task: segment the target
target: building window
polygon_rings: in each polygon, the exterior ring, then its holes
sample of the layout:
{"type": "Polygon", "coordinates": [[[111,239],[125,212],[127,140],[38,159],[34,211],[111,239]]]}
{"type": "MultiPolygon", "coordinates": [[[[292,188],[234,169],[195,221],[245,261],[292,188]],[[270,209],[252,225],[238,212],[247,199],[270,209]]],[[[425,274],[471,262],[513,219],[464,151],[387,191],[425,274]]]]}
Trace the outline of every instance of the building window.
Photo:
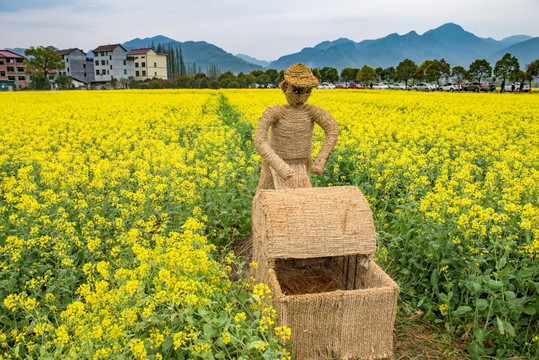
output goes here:
{"type": "Polygon", "coordinates": [[[102,51],[101,54],[101,56],[105,56],[105,52],[102,51]]]}
{"type": "Polygon", "coordinates": [[[111,71],[113,68],[113,66],[111,64],[110,67],[111,71]]]}
{"type": "Polygon", "coordinates": [[[16,61],[18,63],[23,63],[23,59],[21,58],[17,58],[16,61]]]}
{"type": "Polygon", "coordinates": [[[18,76],[18,80],[21,81],[25,81],[26,77],[25,79],[25,76],[18,76]]]}
{"type": "Polygon", "coordinates": [[[14,63],[14,60],[12,58],[8,58],[7,61],[7,63],[14,63]]]}
{"type": "Polygon", "coordinates": [[[8,66],[7,69],[8,72],[14,72],[15,70],[16,69],[12,66],[8,66]]]}
{"type": "Polygon", "coordinates": [[[69,62],[69,58],[66,58],[66,62],[69,62]]]}
{"type": "Polygon", "coordinates": [[[105,65],[105,60],[101,60],[101,65],[105,65]]]}
{"type": "Polygon", "coordinates": [[[127,70],[125,69],[123,71],[125,76],[126,74],[127,76],[127,70]]]}
{"type": "Polygon", "coordinates": [[[139,63],[135,62],[135,67],[138,68],[139,67],[139,63]]]}
{"type": "Polygon", "coordinates": [[[141,56],[142,59],[146,58],[144,57],[146,56],[141,56]]]}
{"type": "Polygon", "coordinates": [[[109,75],[109,71],[107,69],[106,73],[107,71],[107,75],[109,75]]]}
{"type": "Polygon", "coordinates": [[[0,60],[0,65],[4,65],[4,61],[0,60]]]}
{"type": "Polygon", "coordinates": [[[136,71],[136,77],[139,77],[140,75],[139,71],[136,71]]]}
{"type": "Polygon", "coordinates": [[[155,61],[154,63],[154,68],[157,67],[155,61]]]}
{"type": "Polygon", "coordinates": [[[99,65],[99,61],[97,60],[95,60],[95,65],[99,65]]]}
{"type": "Polygon", "coordinates": [[[154,76],[157,76],[157,72],[154,72],[154,76]]]}
{"type": "Polygon", "coordinates": [[[8,80],[13,81],[15,81],[15,76],[8,76],[8,80]]]}
{"type": "Polygon", "coordinates": [[[96,70],[96,75],[99,75],[99,70],[96,70]]]}
{"type": "Polygon", "coordinates": [[[126,60],[123,60],[123,64],[125,67],[126,63],[126,60]]]}
{"type": "Polygon", "coordinates": [[[142,72],[142,76],[146,76],[146,71],[143,70],[142,72]]]}
{"type": "Polygon", "coordinates": [[[143,63],[142,61],[141,66],[141,67],[145,67],[146,66],[144,61],[143,63]]]}
{"type": "Polygon", "coordinates": [[[5,77],[6,75],[5,71],[0,71],[0,75],[1,77],[5,77]]]}
{"type": "Polygon", "coordinates": [[[87,77],[87,73],[84,73],[83,77],[84,75],[85,79],[87,77]]]}
{"type": "Polygon", "coordinates": [[[109,65],[109,61],[107,59],[106,64],[109,65]]]}
{"type": "Polygon", "coordinates": [[[24,67],[17,67],[17,71],[20,72],[24,72],[24,67]]]}

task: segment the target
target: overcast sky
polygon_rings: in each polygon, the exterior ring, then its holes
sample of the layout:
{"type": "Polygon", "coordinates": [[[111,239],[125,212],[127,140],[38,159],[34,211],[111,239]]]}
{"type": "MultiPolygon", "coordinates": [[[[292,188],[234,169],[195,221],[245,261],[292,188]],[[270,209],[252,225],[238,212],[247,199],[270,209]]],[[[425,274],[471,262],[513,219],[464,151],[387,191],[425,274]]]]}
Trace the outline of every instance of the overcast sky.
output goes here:
{"type": "Polygon", "coordinates": [[[133,39],[163,35],[179,41],[207,41],[233,54],[242,53],[264,60],[272,60],[324,41],[345,37],[355,41],[380,38],[392,33],[404,34],[414,30],[420,34],[449,22],[453,22],[480,37],[492,37],[499,40],[509,36],[524,34],[534,37],[539,36],[539,0],[330,0],[271,0],[267,1],[245,0],[144,0],[0,0],[0,49],[8,48],[50,45],[60,48],[80,48],[86,52],[104,44],[122,43],[133,39]]]}

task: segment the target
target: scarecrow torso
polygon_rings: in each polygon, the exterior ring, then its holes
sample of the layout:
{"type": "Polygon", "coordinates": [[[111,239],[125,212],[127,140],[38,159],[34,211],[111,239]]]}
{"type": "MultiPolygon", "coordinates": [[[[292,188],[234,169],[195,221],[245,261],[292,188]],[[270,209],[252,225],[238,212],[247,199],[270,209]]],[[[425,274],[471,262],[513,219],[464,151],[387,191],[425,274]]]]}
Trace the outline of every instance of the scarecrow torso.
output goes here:
{"type": "Polygon", "coordinates": [[[298,107],[293,107],[289,105],[279,105],[271,108],[274,112],[273,117],[273,124],[270,131],[270,147],[284,160],[303,160],[311,157],[312,149],[312,140],[314,123],[311,110],[312,105],[305,105],[298,107]]]}

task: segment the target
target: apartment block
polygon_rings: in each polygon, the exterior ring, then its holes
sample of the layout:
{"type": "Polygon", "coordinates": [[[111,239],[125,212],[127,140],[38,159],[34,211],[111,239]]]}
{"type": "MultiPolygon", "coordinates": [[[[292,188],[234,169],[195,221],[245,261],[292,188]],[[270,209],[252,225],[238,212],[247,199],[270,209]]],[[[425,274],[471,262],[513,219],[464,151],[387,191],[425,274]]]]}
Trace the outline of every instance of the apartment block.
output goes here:
{"type": "Polygon", "coordinates": [[[94,64],[93,60],[88,58],[86,53],[77,48],[72,49],[59,50],[57,53],[62,56],[65,65],[64,69],[56,69],[56,75],[65,75],[69,76],[78,83],[89,84],[95,80],[94,69],[94,64]]]}
{"type": "Polygon", "coordinates": [[[25,60],[24,56],[20,55],[8,50],[0,50],[0,82],[7,88],[12,86],[16,87],[13,90],[28,86],[28,77],[25,71],[25,60]]]}
{"type": "Polygon", "coordinates": [[[124,78],[135,77],[135,68],[133,60],[127,58],[128,51],[122,46],[119,44],[114,44],[112,45],[106,45],[100,46],[93,50],[94,58],[94,65],[95,83],[109,83],[113,78],[118,80],[124,78]]]}
{"type": "Polygon", "coordinates": [[[167,79],[167,56],[162,54],[158,54],[150,48],[143,48],[139,49],[135,49],[128,52],[127,58],[132,60],[134,62],[135,70],[135,80],[142,80],[154,78],[167,79]]]}

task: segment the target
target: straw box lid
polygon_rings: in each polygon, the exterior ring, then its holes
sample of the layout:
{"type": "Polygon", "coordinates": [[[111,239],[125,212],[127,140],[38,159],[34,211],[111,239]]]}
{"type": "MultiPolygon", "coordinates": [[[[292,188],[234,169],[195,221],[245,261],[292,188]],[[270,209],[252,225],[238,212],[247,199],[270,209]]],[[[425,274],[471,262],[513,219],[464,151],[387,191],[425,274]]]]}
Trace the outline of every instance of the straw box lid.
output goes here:
{"type": "Polygon", "coordinates": [[[259,190],[253,201],[253,235],[263,237],[260,241],[266,256],[270,258],[305,258],[359,254],[372,254],[376,249],[376,234],[371,210],[367,201],[359,188],[352,186],[343,187],[307,188],[264,190],[259,190]]]}

